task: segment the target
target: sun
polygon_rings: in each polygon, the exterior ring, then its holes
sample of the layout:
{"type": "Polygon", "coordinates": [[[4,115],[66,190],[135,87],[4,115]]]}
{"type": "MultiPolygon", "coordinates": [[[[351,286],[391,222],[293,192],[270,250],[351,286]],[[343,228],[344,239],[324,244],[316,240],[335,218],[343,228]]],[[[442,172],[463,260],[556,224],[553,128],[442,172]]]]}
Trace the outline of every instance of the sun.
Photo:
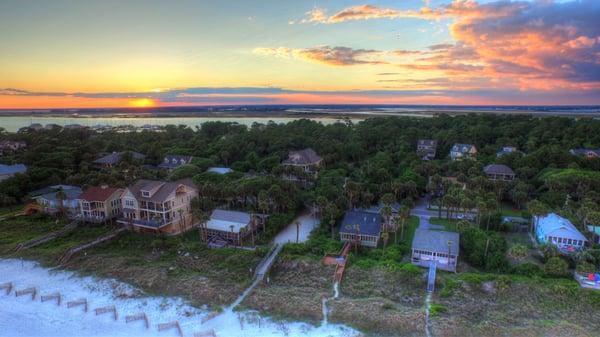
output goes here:
{"type": "Polygon", "coordinates": [[[156,102],[152,99],[146,98],[139,98],[141,99],[137,99],[129,101],[129,105],[133,107],[141,108],[152,107],[156,106],[156,102]]]}

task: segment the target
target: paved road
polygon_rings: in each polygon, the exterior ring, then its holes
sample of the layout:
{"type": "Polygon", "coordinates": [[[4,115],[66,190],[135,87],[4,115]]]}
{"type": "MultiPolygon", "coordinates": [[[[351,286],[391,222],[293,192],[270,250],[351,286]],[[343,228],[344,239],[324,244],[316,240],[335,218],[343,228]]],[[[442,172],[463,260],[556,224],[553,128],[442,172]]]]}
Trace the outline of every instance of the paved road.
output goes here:
{"type": "Polygon", "coordinates": [[[438,211],[427,210],[428,203],[425,198],[420,198],[415,207],[411,211],[411,215],[418,216],[420,220],[419,229],[444,229],[444,227],[440,225],[435,225],[430,223],[429,220],[431,218],[438,217],[438,211]]]}
{"type": "Polygon", "coordinates": [[[320,220],[312,214],[307,212],[301,215],[297,218],[291,223],[274,238],[274,243],[279,244],[284,244],[289,242],[294,243],[296,242],[296,237],[297,233],[296,222],[300,222],[299,234],[298,238],[300,243],[307,241],[311,232],[319,225],[320,220]]]}

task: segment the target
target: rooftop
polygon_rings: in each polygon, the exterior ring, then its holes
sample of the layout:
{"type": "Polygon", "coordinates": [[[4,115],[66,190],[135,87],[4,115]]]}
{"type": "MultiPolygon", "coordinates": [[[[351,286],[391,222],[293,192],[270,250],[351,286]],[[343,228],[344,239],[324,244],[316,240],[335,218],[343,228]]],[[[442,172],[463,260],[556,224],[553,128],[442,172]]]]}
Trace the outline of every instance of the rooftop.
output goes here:
{"type": "Polygon", "coordinates": [[[511,175],[515,175],[515,172],[509,167],[505,165],[499,164],[491,164],[484,167],[484,172],[487,174],[492,174],[511,175]]]}
{"type": "Polygon", "coordinates": [[[112,187],[104,186],[91,186],[86,189],[79,197],[79,199],[91,202],[92,201],[99,201],[104,202],[116,192],[122,189],[112,187]]]}
{"type": "Polygon", "coordinates": [[[23,164],[8,165],[0,164],[0,174],[4,175],[9,174],[24,173],[27,171],[27,167],[23,164]]]}
{"type": "Polygon", "coordinates": [[[416,229],[412,244],[412,249],[415,249],[441,253],[446,253],[450,250],[451,255],[459,256],[459,243],[460,237],[458,233],[445,231],[422,229],[416,229]]]}
{"type": "Polygon", "coordinates": [[[304,165],[315,164],[321,161],[323,159],[312,149],[307,147],[307,149],[296,151],[290,151],[288,155],[288,160],[287,158],[282,164],[289,165],[304,165]]]}
{"type": "Polygon", "coordinates": [[[220,174],[227,174],[232,172],[234,171],[230,168],[226,167],[209,167],[207,170],[207,172],[215,173],[220,174]]]}
{"type": "Polygon", "coordinates": [[[179,186],[184,186],[195,189],[196,188],[191,179],[182,179],[177,181],[171,182],[148,180],[143,179],[137,181],[132,185],[127,188],[134,196],[137,200],[155,202],[164,202],[168,200],[170,196],[174,194],[179,186]],[[149,197],[143,196],[141,191],[147,191],[152,193],[149,197]]]}
{"type": "Polygon", "coordinates": [[[347,233],[368,235],[377,236],[381,233],[382,218],[380,214],[376,213],[372,213],[360,211],[347,211],[345,214],[340,227],[340,232],[347,233]]]}
{"type": "Polygon", "coordinates": [[[587,238],[567,219],[562,217],[555,213],[551,213],[544,216],[540,216],[537,221],[537,226],[540,236],[547,236],[566,237],[579,240],[587,241],[587,238]]]}
{"type": "Polygon", "coordinates": [[[190,163],[193,158],[192,156],[182,155],[166,155],[162,163],[158,165],[159,167],[164,168],[175,168],[180,166],[186,164],[190,163]]]}
{"type": "Polygon", "coordinates": [[[207,229],[213,229],[223,231],[232,231],[236,233],[239,233],[241,229],[247,226],[251,222],[251,218],[250,214],[245,212],[225,210],[219,209],[215,209],[212,213],[210,218],[207,224],[207,229]]]}
{"type": "Polygon", "coordinates": [[[142,154],[134,151],[124,151],[122,152],[114,152],[110,154],[106,155],[95,160],[94,163],[98,164],[107,165],[114,165],[118,164],[121,160],[122,156],[127,153],[130,153],[133,158],[134,159],[139,160],[143,160],[146,156],[142,154]]]}

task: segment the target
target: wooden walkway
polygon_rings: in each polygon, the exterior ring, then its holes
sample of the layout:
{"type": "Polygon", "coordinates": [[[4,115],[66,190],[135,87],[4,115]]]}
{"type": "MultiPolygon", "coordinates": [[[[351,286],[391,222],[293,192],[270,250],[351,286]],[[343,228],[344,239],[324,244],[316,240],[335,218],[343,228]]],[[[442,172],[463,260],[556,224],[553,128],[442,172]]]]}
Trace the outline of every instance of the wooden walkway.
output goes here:
{"type": "Polygon", "coordinates": [[[78,226],[78,222],[74,221],[69,224],[65,226],[61,229],[47,234],[41,237],[37,238],[24,242],[20,243],[16,246],[14,251],[17,252],[37,246],[50,241],[56,238],[61,237],[65,235],[69,232],[74,229],[78,226]]]}
{"type": "Polygon", "coordinates": [[[58,261],[61,265],[67,263],[72,257],[74,255],[79,252],[97,245],[102,243],[116,238],[124,232],[129,229],[126,227],[120,227],[88,243],[70,249],[64,254],[60,257],[58,261]]]}
{"type": "Polygon", "coordinates": [[[434,261],[430,265],[428,275],[428,279],[427,292],[431,293],[434,292],[435,288],[436,273],[437,265],[434,261]]]}
{"type": "Polygon", "coordinates": [[[339,283],[342,279],[344,274],[347,261],[347,257],[349,253],[352,246],[352,243],[348,242],[346,242],[343,247],[339,255],[338,259],[338,263],[336,264],[336,268],[333,279],[334,283],[339,283]]]}

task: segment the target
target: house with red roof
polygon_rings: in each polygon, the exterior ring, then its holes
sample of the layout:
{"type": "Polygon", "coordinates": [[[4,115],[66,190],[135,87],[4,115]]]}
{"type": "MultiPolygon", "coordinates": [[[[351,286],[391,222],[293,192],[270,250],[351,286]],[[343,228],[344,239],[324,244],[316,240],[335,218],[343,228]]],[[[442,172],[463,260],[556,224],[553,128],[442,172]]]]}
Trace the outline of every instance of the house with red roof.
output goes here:
{"type": "Polygon", "coordinates": [[[79,208],[79,213],[77,218],[87,222],[98,223],[102,223],[115,218],[122,212],[121,197],[123,193],[123,189],[111,187],[104,185],[102,186],[92,186],[87,188],[78,198],[79,208]]]}

